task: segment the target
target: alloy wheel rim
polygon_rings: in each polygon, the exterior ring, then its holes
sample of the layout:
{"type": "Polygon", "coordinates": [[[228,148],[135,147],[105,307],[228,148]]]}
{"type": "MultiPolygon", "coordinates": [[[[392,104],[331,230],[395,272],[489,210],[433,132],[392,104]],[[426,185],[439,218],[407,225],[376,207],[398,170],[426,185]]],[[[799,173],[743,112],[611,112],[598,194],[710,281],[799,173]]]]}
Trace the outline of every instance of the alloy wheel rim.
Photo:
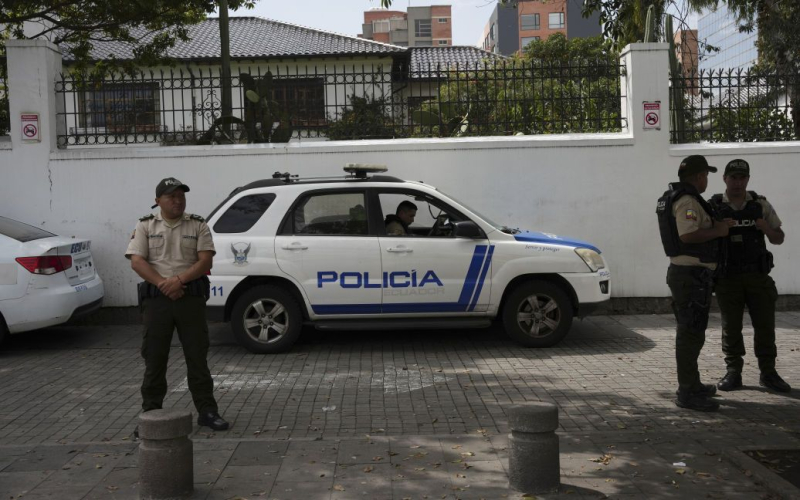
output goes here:
{"type": "Polygon", "coordinates": [[[559,325],[561,320],[561,310],[556,302],[552,297],[542,294],[533,294],[521,301],[517,310],[517,323],[522,332],[532,337],[540,338],[545,337],[555,332],[559,325]]]}
{"type": "Polygon", "coordinates": [[[283,338],[289,326],[289,318],[285,307],[280,302],[270,299],[262,298],[251,303],[245,310],[243,316],[244,329],[251,338],[257,342],[266,344],[274,343],[283,338]]]}

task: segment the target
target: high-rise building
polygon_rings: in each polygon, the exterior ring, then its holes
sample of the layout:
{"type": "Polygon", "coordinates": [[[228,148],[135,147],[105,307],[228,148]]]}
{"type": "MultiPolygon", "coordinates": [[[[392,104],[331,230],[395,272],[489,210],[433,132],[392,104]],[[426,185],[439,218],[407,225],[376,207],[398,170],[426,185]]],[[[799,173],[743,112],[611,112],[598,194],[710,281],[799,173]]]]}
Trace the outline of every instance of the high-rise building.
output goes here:
{"type": "Polygon", "coordinates": [[[564,33],[567,38],[586,37],[600,35],[601,29],[598,12],[587,18],[582,17],[582,0],[518,0],[516,8],[497,5],[484,29],[483,36],[478,45],[488,51],[504,55],[510,55],[522,49],[531,41],[544,39],[557,32],[564,33]]]}
{"type": "Polygon", "coordinates": [[[362,33],[358,37],[401,46],[417,47],[432,46],[452,46],[452,24],[451,5],[435,5],[422,7],[409,7],[407,12],[382,9],[374,9],[364,12],[364,22],[362,26],[362,33]]]}
{"type": "Polygon", "coordinates": [[[749,33],[740,32],[735,16],[730,13],[724,3],[720,3],[718,9],[707,12],[698,20],[699,58],[699,66],[701,70],[738,69],[748,68],[758,61],[758,53],[756,45],[757,35],[756,29],[749,33]],[[708,46],[718,48],[718,52],[705,50],[708,46]]]}

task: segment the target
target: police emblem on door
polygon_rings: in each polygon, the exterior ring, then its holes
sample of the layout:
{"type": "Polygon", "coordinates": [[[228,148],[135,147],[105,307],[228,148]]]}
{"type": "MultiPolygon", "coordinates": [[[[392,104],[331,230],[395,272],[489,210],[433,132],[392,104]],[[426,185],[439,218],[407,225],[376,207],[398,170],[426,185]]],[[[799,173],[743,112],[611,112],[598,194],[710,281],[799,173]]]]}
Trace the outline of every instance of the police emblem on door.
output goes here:
{"type": "Polygon", "coordinates": [[[251,247],[250,243],[239,242],[231,244],[231,249],[234,255],[234,259],[233,264],[239,266],[244,266],[248,264],[247,257],[251,247]]]}

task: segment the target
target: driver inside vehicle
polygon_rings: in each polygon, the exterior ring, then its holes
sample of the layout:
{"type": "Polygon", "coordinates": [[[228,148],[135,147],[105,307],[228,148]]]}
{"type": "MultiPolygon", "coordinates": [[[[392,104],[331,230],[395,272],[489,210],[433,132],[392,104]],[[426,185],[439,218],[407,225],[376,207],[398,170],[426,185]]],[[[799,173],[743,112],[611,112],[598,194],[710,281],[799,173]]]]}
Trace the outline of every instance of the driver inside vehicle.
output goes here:
{"type": "Polygon", "coordinates": [[[404,236],[412,234],[408,226],[414,222],[417,211],[417,206],[410,201],[404,200],[398,206],[395,214],[388,214],[385,219],[386,233],[391,236],[404,236]]]}

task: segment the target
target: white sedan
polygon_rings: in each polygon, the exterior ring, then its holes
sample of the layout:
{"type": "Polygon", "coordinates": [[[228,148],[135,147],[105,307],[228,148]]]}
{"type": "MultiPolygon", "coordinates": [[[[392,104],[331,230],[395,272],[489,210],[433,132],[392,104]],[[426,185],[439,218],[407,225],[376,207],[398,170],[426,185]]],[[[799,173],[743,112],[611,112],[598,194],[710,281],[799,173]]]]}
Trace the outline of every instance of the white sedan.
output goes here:
{"type": "Polygon", "coordinates": [[[92,312],[101,306],[104,294],[103,283],[95,267],[91,252],[90,240],[61,237],[33,226],[0,216],[0,344],[8,335],[63,323],[74,317],[92,312]]]}

